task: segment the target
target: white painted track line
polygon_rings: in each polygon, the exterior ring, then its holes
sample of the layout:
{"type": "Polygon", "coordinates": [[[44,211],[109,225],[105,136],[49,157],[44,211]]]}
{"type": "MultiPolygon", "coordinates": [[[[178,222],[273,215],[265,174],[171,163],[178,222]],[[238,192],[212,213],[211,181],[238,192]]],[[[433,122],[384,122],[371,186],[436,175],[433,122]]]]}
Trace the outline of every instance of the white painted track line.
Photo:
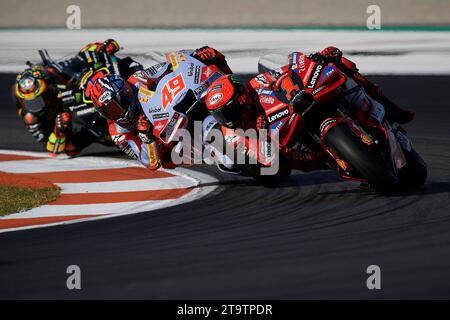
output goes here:
{"type": "Polygon", "coordinates": [[[94,193],[117,192],[137,191],[156,190],[165,190],[179,188],[187,188],[195,186],[195,182],[187,179],[182,176],[174,176],[176,177],[158,178],[124,181],[101,182],[81,183],[57,183],[65,194],[78,193],[94,193]]]}

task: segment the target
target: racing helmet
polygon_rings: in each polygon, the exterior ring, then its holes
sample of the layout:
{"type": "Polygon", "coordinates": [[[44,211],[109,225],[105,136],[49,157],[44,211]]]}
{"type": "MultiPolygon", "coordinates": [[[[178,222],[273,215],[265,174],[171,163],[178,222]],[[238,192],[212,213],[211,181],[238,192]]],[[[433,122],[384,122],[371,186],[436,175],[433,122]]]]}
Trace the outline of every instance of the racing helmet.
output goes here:
{"type": "Polygon", "coordinates": [[[56,85],[48,75],[45,70],[38,66],[32,67],[34,68],[27,69],[17,76],[15,84],[15,88],[14,92],[21,106],[29,112],[38,116],[40,116],[46,113],[48,108],[53,105],[57,98],[59,90],[56,85]]]}
{"type": "Polygon", "coordinates": [[[208,89],[205,97],[205,101],[207,108],[211,115],[215,118],[217,122],[226,127],[234,129],[238,126],[243,112],[245,108],[250,102],[250,97],[248,91],[244,86],[239,79],[232,75],[224,75],[213,82],[208,89]]]}
{"type": "Polygon", "coordinates": [[[120,50],[120,46],[118,42],[116,40],[112,39],[108,39],[103,42],[103,47],[106,53],[110,55],[113,54],[114,54],[120,50]]]}
{"type": "Polygon", "coordinates": [[[114,121],[122,127],[127,128],[131,127],[136,123],[138,115],[138,107],[131,86],[119,76],[114,74],[109,74],[96,80],[91,90],[91,95],[94,106],[99,114],[105,118],[114,121]]]}

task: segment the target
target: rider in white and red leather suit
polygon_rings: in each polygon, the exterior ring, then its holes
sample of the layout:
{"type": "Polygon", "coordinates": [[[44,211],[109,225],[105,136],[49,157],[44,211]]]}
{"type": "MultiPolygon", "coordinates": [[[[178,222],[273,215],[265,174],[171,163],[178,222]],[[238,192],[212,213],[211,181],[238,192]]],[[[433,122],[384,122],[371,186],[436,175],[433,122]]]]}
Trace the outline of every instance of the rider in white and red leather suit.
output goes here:
{"type": "MultiPolygon", "coordinates": [[[[108,75],[97,80],[94,84],[91,95],[98,112],[108,119],[109,129],[110,134],[117,146],[129,156],[139,161],[151,170],[155,170],[160,167],[167,168],[175,168],[175,164],[170,159],[170,150],[161,143],[153,138],[152,131],[152,126],[141,110],[137,97],[139,89],[154,90],[161,78],[173,71],[170,63],[164,62],[137,72],[125,81],[116,75],[108,75]]],[[[232,73],[223,54],[208,46],[191,51],[192,56],[207,65],[215,65],[224,73],[232,73]]]]}
{"type": "MultiPolygon", "coordinates": [[[[218,122],[226,127],[233,129],[240,128],[244,130],[255,128],[258,130],[267,129],[268,122],[259,101],[257,89],[272,88],[280,76],[291,71],[291,65],[285,65],[274,71],[270,71],[251,79],[246,88],[237,80],[231,76],[223,76],[212,83],[208,90],[205,100],[208,109],[218,122]],[[210,99],[219,94],[222,97],[220,102],[214,102],[214,106],[210,103],[210,99]]],[[[384,96],[379,86],[371,82],[358,72],[355,64],[343,56],[340,50],[334,47],[327,47],[319,53],[314,53],[309,56],[312,60],[321,63],[327,63],[332,62],[337,66],[347,75],[364,88],[367,93],[374,99],[383,104],[386,111],[386,118],[390,121],[402,124],[409,122],[414,118],[414,113],[400,108],[384,96]]],[[[318,150],[313,152],[300,152],[290,149],[282,150],[282,154],[290,160],[290,164],[292,168],[308,171],[316,169],[324,163],[320,160],[324,154],[322,150],[318,150]]]]}

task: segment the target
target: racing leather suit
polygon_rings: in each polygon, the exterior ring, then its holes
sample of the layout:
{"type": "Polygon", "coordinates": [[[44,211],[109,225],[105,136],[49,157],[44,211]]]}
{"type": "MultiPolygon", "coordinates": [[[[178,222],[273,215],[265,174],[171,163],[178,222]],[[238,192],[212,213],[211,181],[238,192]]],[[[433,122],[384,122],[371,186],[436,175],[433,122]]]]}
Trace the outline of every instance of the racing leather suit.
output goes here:
{"type": "Polygon", "coordinates": [[[49,87],[52,91],[52,98],[46,106],[44,110],[38,114],[31,112],[25,107],[21,97],[17,94],[14,85],[13,92],[13,100],[16,105],[19,117],[24,121],[25,127],[32,135],[38,143],[43,144],[46,150],[54,154],[64,152],[71,156],[76,154],[96,140],[96,138],[86,130],[82,130],[73,135],[71,128],[72,115],[70,109],[71,106],[81,104],[81,98],[78,86],[83,75],[91,68],[95,69],[105,64],[109,61],[113,61],[120,60],[114,56],[118,50],[118,46],[110,46],[108,41],[112,41],[116,44],[113,40],[108,40],[103,43],[99,42],[91,43],[83,47],[74,58],[55,63],[49,59],[43,65],[33,66],[23,72],[17,76],[16,83],[20,80],[21,76],[27,71],[38,68],[48,76],[49,87]]]}
{"type": "MultiPolygon", "coordinates": [[[[358,72],[355,64],[343,56],[339,49],[332,47],[328,47],[321,52],[310,55],[313,60],[324,63],[333,62],[348,76],[352,78],[355,82],[362,86],[371,97],[384,105],[387,119],[401,123],[409,122],[413,119],[414,114],[397,106],[387,98],[383,94],[379,86],[371,82],[358,72]]],[[[274,70],[272,70],[252,78],[247,86],[253,105],[246,108],[242,115],[239,127],[244,129],[255,128],[258,130],[267,129],[267,120],[264,112],[259,102],[259,98],[257,92],[259,89],[272,88],[280,77],[291,70],[291,65],[286,65],[274,70]]],[[[323,168],[324,162],[320,160],[325,156],[324,152],[320,149],[316,150],[303,151],[288,148],[281,150],[281,154],[285,156],[290,162],[291,168],[307,171],[323,168]]]]}

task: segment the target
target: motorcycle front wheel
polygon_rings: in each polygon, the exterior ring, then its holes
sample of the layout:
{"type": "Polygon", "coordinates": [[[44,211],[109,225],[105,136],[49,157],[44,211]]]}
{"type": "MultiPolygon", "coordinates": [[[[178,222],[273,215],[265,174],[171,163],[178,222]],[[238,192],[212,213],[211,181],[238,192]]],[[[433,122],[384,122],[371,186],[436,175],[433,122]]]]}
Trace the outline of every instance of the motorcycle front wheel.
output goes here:
{"type": "Polygon", "coordinates": [[[339,124],[332,128],[327,134],[325,138],[325,141],[330,148],[350,165],[356,172],[358,176],[363,177],[376,192],[383,195],[392,195],[397,193],[400,188],[400,184],[399,180],[395,174],[366,148],[362,141],[352,133],[349,127],[344,124],[339,124]]]}

